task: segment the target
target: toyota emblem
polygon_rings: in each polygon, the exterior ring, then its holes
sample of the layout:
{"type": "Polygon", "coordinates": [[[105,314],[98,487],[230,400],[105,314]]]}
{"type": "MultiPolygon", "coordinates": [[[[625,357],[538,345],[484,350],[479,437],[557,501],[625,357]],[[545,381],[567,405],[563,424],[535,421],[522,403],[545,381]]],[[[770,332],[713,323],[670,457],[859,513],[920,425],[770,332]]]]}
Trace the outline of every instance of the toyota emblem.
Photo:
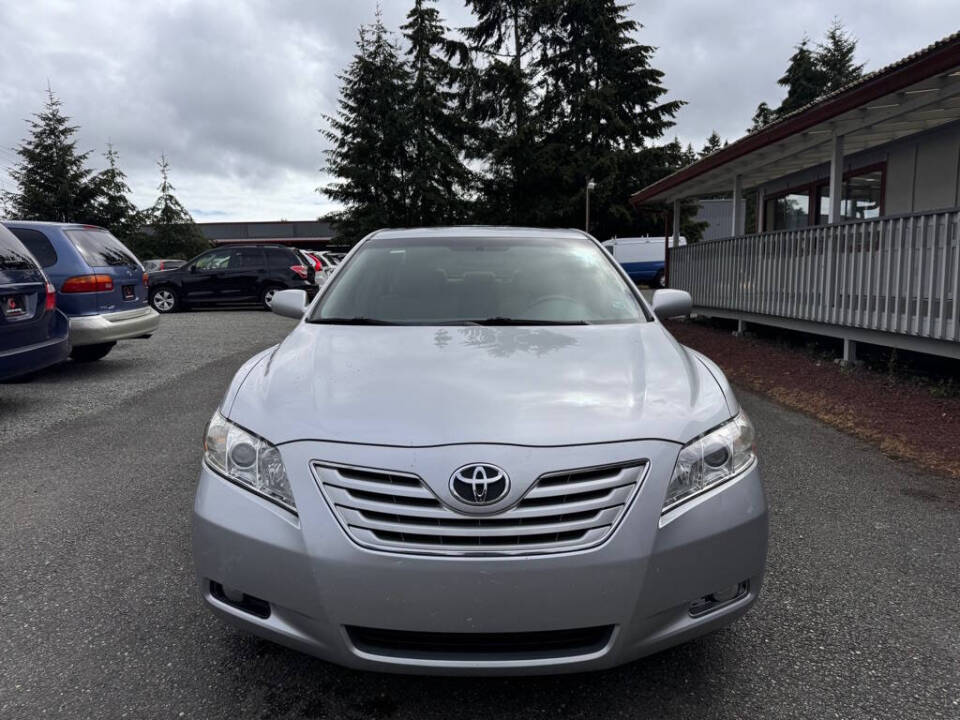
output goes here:
{"type": "Polygon", "coordinates": [[[509,488],[509,479],[506,473],[499,467],[486,463],[472,463],[458,468],[450,478],[450,488],[453,495],[462,502],[473,505],[487,505],[495,503],[505,497],[509,488]]]}

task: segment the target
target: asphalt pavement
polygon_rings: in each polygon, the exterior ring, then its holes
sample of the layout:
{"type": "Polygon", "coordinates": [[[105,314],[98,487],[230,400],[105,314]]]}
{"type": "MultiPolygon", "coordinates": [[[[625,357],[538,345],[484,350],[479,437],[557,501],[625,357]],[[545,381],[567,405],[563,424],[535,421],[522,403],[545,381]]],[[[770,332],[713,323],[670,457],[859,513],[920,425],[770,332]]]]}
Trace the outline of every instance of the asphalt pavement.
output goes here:
{"type": "Polygon", "coordinates": [[[520,679],[434,678],[380,675],[346,670],[254,638],[221,623],[202,607],[195,587],[189,549],[190,513],[200,456],[200,435],[235,369],[255,351],[279,341],[293,323],[263,312],[232,311],[169,315],[151,340],[122,343],[102,362],[51,369],[27,383],[0,385],[0,718],[144,718],[483,718],[960,718],[960,508],[956,484],[885,457],[866,444],[760,398],[746,394],[740,398],[754,420],[771,511],[771,541],[767,580],[760,600],[750,614],[726,630],[614,670],[591,674],[520,679]]]}

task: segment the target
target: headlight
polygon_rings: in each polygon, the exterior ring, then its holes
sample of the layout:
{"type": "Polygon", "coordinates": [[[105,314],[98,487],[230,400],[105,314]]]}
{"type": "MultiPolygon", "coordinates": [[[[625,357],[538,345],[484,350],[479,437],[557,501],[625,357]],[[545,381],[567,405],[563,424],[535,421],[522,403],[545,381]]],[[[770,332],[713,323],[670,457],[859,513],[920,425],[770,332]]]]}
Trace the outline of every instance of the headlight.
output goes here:
{"type": "Polygon", "coordinates": [[[217,410],[207,426],[204,444],[204,459],[210,467],[237,483],[270,500],[294,512],[296,507],[281,457],[277,448],[266,440],[247,431],[226,419],[217,410]]]}
{"type": "Polygon", "coordinates": [[[728,480],[750,464],[755,458],[753,425],[742,410],[737,416],[718,428],[686,445],[680,452],[668,488],[661,512],[665,512],[710,488],[728,480]]]}

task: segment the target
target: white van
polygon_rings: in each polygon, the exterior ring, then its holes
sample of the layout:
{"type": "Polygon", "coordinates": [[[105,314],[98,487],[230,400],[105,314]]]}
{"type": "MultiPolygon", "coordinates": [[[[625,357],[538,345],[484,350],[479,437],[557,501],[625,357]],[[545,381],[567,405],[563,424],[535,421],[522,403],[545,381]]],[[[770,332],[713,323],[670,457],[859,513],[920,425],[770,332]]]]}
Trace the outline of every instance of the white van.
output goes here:
{"type": "MultiPolygon", "coordinates": [[[[664,287],[665,283],[664,271],[665,261],[665,239],[661,237],[636,237],[632,238],[613,238],[601,243],[621,265],[635,283],[643,283],[654,288],[664,287]]],[[[679,236],[679,245],[686,245],[686,240],[684,236],[679,236]]]]}

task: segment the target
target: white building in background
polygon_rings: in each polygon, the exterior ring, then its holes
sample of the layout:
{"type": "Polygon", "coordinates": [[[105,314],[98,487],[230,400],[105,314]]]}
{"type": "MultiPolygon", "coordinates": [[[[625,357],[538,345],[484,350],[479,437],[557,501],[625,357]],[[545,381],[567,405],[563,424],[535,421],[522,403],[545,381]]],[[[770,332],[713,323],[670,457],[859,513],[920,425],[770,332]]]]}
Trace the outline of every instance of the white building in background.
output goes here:
{"type": "Polygon", "coordinates": [[[847,359],[853,359],[858,341],[960,358],[960,36],[958,32],[735,141],[693,164],[631,195],[633,204],[674,202],[676,219],[681,200],[727,195],[729,212],[723,238],[670,250],[668,284],[692,292],[696,313],[778,326],[842,338],[847,359]],[[754,199],[754,225],[746,229],[746,197],[754,199]]]}

